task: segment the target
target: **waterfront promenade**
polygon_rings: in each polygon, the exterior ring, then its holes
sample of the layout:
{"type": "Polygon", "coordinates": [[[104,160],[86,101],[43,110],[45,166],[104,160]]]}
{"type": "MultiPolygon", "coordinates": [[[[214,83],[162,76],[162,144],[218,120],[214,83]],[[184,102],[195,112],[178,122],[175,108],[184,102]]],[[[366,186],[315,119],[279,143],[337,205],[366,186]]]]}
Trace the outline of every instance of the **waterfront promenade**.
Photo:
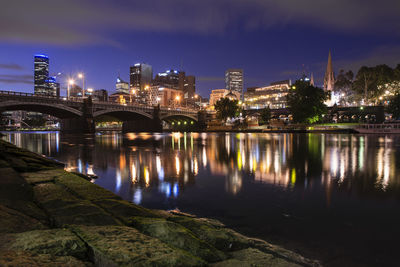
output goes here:
{"type": "Polygon", "coordinates": [[[318,262],[307,259],[297,254],[261,240],[246,237],[224,226],[220,222],[174,211],[150,210],[123,200],[111,192],[92,183],[84,176],[64,171],[62,164],[25,150],[16,147],[4,141],[0,141],[0,262],[0,266],[208,266],[319,266],[318,262]]]}

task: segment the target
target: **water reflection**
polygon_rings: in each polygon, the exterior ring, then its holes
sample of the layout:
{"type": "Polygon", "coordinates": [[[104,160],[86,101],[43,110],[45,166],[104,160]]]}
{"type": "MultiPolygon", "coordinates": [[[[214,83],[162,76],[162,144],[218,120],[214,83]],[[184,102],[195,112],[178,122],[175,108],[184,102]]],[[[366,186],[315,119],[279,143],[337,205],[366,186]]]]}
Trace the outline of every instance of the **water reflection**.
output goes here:
{"type": "Polygon", "coordinates": [[[144,195],[155,190],[166,198],[176,198],[189,186],[194,184],[198,175],[208,173],[214,177],[222,176],[225,180],[225,190],[233,195],[240,193],[243,186],[243,179],[248,179],[256,183],[263,183],[273,185],[285,190],[300,188],[307,190],[317,187],[325,191],[327,204],[330,203],[331,190],[342,190],[362,192],[388,192],[398,189],[399,181],[396,154],[398,150],[395,144],[399,136],[379,136],[296,134],[278,134],[232,133],[218,134],[191,133],[153,134],[146,133],[122,135],[117,133],[109,134],[98,134],[94,137],[84,137],[62,136],[57,132],[38,133],[7,133],[4,139],[27,149],[56,158],[66,163],[66,169],[100,177],[96,182],[137,203],[141,203],[144,195]]]}

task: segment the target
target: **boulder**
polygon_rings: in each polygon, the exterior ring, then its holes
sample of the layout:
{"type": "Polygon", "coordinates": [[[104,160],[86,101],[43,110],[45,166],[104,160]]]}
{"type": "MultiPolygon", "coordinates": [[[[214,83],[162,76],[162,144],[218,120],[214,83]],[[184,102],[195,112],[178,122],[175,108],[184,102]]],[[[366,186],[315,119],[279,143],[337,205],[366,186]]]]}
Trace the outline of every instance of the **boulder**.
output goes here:
{"type": "Polygon", "coordinates": [[[163,219],[140,217],[136,217],[133,221],[133,226],[143,233],[145,234],[159,239],[165,243],[171,246],[182,249],[209,262],[213,262],[222,260],[226,258],[224,254],[209,244],[196,237],[191,231],[179,224],[163,219]]]}
{"type": "Polygon", "coordinates": [[[42,230],[30,231],[14,234],[7,234],[0,237],[0,250],[2,251],[6,250],[19,251],[28,251],[35,255],[40,254],[49,254],[55,256],[72,256],[81,259],[85,259],[86,257],[87,249],[84,242],[77,236],[67,229],[50,229],[48,230],[42,230]]]}
{"type": "Polygon", "coordinates": [[[190,254],[178,249],[172,248],[163,243],[159,240],[145,235],[130,227],[124,226],[73,226],[72,229],[88,246],[90,250],[91,260],[98,266],[205,266],[206,262],[190,254]]]}

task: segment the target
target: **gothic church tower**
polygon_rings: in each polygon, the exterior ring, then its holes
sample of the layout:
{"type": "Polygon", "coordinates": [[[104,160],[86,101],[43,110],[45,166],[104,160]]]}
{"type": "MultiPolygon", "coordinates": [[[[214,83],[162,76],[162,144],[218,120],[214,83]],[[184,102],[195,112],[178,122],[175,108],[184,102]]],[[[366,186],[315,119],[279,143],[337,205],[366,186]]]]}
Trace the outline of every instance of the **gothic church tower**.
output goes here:
{"type": "Polygon", "coordinates": [[[327,91],[333,91],[334,87],[335,80],[334,75],[332,64],[331,50],[330,52],[329,50],[328,62],[324,79],[324,90],[327,91]]]}

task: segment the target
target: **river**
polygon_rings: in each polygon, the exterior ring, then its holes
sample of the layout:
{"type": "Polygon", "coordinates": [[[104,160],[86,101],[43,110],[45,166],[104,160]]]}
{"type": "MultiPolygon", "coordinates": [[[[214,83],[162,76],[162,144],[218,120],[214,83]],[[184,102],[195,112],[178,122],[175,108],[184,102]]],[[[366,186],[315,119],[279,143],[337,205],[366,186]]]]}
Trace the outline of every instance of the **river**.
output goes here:
{"type": "Polygon", "coordinates": [[[184,133],[142,134],[98,133],[94,136],[61,135],[57,132],[6,132],[3,139],[20,146],[63,162],[68,170],[98,176],[93,182],[116,193],[125,199],[149,208],[164,209],[176,209],[202,216],[219,219],[229,226],[247,235],[258,237],[298,252],[308,257],[319,259],[327,266],[398,266],[398,252],[400,236],[400,136],[389,136],[342,134],[274,134],[252,133],[184,133]]]}

